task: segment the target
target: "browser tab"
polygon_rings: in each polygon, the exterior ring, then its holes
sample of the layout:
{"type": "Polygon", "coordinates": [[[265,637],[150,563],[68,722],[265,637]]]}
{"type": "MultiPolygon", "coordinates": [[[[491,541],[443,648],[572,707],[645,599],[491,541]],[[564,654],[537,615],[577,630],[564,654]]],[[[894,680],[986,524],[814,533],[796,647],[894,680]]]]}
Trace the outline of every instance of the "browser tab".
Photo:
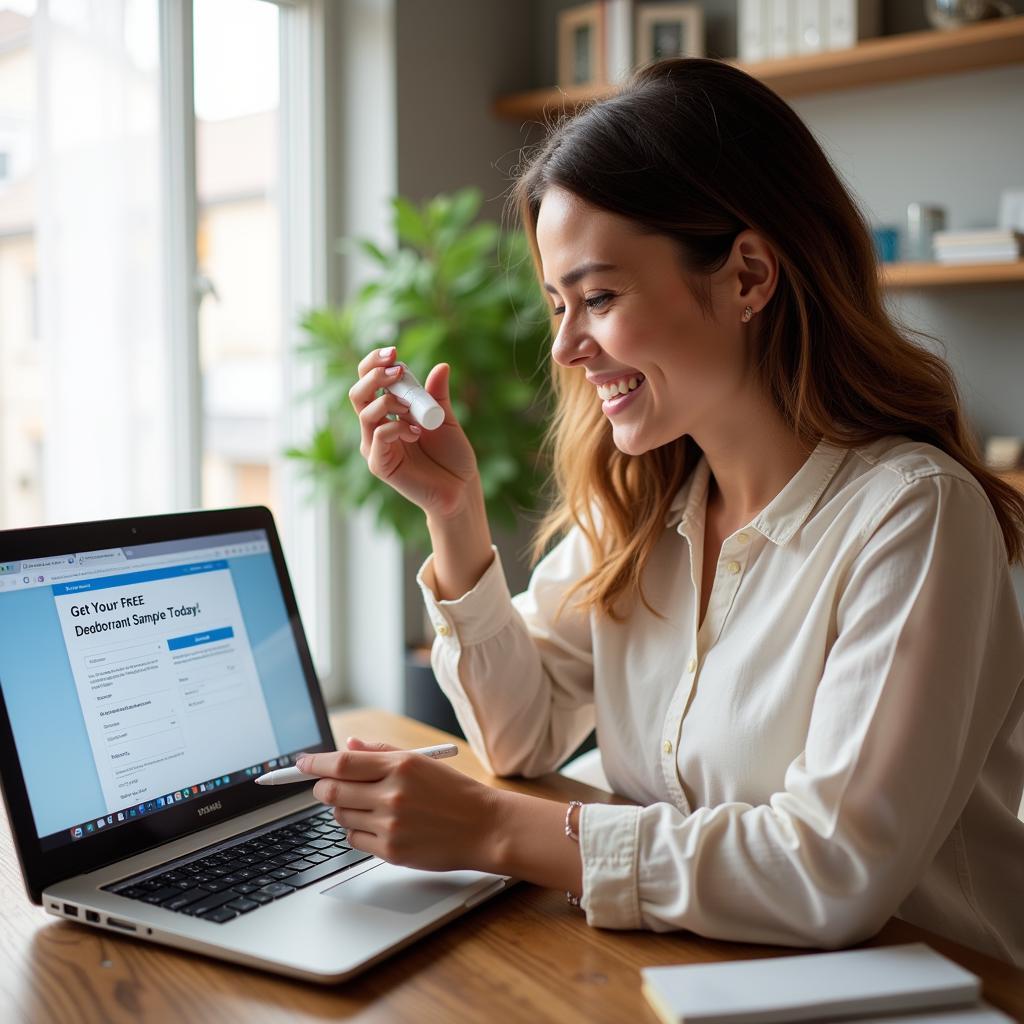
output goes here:
{"type": "Polygon", "coordinates": [[[122,548],[104,550],[79,553],[76,557],[76,564],[81,566],[85,565],[92,566],[111,566],[124,563],[126,559],[122,548]]]}
{"type": "Polygon", "coordinates": [[[72,554],[68,554],[60,556],[56,556],[25,560],[21,564],[21,570],[26,572],[37,571],[43,569],[62,568],[76,563],[76,556],[72,554]]]}

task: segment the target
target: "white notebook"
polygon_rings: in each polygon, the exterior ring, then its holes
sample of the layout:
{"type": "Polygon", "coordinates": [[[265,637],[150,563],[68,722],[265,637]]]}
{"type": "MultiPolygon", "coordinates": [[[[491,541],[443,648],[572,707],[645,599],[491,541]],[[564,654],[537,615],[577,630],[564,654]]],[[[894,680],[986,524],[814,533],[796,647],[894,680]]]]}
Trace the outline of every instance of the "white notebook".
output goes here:
{"type": "MultiPolygon", "coordinates": [[[[979,977],[921,942],[894,946],[835,951],[764,959],[642,967],[642,992],[665,1024],[739,1024],[852,1018],[875,1019],[889,1014],[957,1007],[975,1011],[988,1008],[979,1006],[981,983],[979,977]]],[[[998,1014],[994,1017],[964,1017],[965,1021],[1001,1020],[998,1014]]],[[[959,1021],[957,1017],[932,1015],[937,1020],[959,1021]]],[[[910,1015],[906,1021],[922,1019],[910,1015]]]]}

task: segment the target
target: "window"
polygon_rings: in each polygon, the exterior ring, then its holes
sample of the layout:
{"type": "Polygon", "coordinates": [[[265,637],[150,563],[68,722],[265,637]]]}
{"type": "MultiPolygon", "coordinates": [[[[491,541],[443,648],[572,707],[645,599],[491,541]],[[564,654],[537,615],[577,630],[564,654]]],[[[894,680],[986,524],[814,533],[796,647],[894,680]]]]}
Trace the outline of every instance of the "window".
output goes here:
{"type": "MultiPolygon", "coordinates": [[[[0,0],[0,155],[0,304],[0,529],[46,522],[164,512],[177,508],[267,504],[276,515],[319,668],[327,672],[327,609],[322,608],[324,562],[311,550],[318,540],[282,456],[291,401],[290,334],[299,312],[283,278],[297,235],[302,245],[315,212],[295,216],[295,203],[313,203],[310,188],[291,188],[288,209],[282,198],[282,104],[298,80],[303,104],[317,85],[306,80],[313,16],[304,0],[193,0],[191,7],[148,0],[0,0]]],[[[287,167],[294,177],[297,157],[292,146],[287,167]]]]}
{"type": "Polygon", "coordinates": [[[197,0],[194,17],[195,115],[196,130],[197,266],[200,282],[199,355],[202,383],[203,464],[201,478],[202,503],[208,506],[265,504],[279,514],[282,437],[280,426],[283,400],[281,284],[278,179],[280,66],[279,11],[274,5],[247,0],[197,0]]]}

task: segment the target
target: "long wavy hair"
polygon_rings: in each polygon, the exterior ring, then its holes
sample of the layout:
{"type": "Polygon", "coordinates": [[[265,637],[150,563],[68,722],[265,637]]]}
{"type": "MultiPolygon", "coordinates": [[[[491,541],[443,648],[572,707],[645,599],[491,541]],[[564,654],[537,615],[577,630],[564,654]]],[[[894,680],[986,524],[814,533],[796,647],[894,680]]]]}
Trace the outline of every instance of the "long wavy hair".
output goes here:
{"type": "MultiPolygon", "coordinates": [[[[706,318],[713,315],[707,278],[725,263],[737,233],[752,227],[772,245],[780,262],[777,288],[750,331],[748,352],[756,374],[785,421],[810,451],[821,438],[849,448],[895,433],[937,446],[968,468],[987,494],[1001,528],[1010,564],[1024,560],[1024,496],[986,467],[963,412],[955,376],[945,360],[908,336],[934,337],[900,324],[886,308],[874,247],[866,220],[814,136],[790,106],[758,79],[727,63],[708,58],[672,58],[642,66],[614,96],[548,123],[548,135],[533,151],[524,150],[509,193],[506,216],[518,216],[529,241],[539,282],[543,280],[535,229],[542,197],[557,186],[601,209],[629,218],[642,229],[677,242],[684,282],[706,318]]],[[[582,589],[581,605],[622,621],[618,603],[638,597],[658,616],[642,592],[642,573],[661,535],[670,502],[702,455],[689,434],[638,456],[622,454],[585,378],[550,360],[554,411],[544,442],[553,499],[534,533],[531,556],[535,565],[553,540],[578,524],[592,551],[590,571],[569,588],[562,602],[582,589]]]]}

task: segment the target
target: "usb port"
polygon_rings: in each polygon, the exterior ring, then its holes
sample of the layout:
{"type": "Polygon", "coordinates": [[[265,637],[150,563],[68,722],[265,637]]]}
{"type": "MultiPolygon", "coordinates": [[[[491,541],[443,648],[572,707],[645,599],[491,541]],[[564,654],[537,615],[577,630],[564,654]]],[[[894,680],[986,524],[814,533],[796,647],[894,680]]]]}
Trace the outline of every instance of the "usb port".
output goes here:
{"type": "Polygon", "coordinates": [[[77,907],[73,905],[66,903],[63,906],[63,910],[66,915],[70,916],[77,917],[79,912],[77,907]]]}
{"type": "Polygon", "coordinates": [[[136,925],[111,917],[107,917],[107,924],[112,927],[133,932],[137,931],[136,925]]]}
{"type": "Polygon", "coordinates": [[[96,911],[90,910],[86,910],[85,915],[86,921],[90,923],[100,923],[100,915],[96,911]]]}

